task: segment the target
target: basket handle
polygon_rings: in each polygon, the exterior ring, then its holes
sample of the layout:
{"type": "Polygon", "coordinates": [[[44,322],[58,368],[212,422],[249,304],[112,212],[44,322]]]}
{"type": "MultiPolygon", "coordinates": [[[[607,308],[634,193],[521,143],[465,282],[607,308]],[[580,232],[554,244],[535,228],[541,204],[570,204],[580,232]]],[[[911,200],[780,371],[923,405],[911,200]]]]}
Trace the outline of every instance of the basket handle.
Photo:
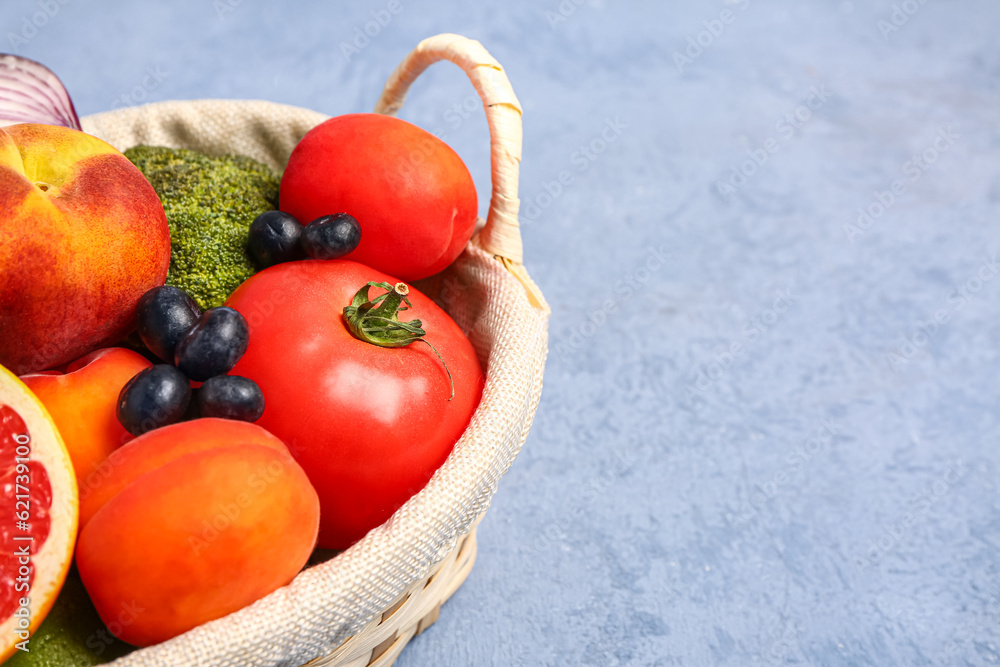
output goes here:
{"type": "Polygon", "coordinates": [[[449,60],[464,70],[483,102],[491,137],[492,195],[486,223],[478,238],[479,246],[494,256],[523,283],[532,301],[538,305],[545,303],[540,293],[523,268],[523,250],[518,218],[518,182],[522,143],[521,106],[502,67],[479,42],[459,35],[445,33],[422,40],[404,59],[391,74],[375,108],[376,113],[395,115],[402,106],[409,88],[416,78],[431,65],[441,60],[449,60]]]}

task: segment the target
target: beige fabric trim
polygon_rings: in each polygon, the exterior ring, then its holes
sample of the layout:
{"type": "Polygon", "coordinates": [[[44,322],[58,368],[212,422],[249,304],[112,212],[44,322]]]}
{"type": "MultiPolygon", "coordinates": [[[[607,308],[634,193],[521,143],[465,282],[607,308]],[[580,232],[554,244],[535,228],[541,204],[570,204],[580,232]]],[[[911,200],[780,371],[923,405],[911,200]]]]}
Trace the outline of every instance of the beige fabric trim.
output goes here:
{"type": "Polygon", "coordinates": [[[192,101],[168,101],[137,107],[130,107],[85,117],[81,121],[84,131],[102,138],[120,151],[138,145],[150,145],[192,149],[212,155],[237,154],[251,157],[268,165],[279,172],[283,170],[293,149],[309,129],[326,120],[328,116],[305,109],[263,101],[217,100],[209,99],[192,101]]]}

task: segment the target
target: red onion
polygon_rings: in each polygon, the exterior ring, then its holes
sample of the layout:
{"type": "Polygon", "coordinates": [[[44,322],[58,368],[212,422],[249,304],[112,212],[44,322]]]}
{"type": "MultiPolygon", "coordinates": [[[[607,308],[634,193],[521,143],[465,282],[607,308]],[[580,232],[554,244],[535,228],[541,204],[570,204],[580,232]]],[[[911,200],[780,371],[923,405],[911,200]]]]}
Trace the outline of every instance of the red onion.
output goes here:
{"type": "Polygon", "coordinates": [[[37,123],[62,126],[80,130],[80,122],[69,95],[59,78],[45,66],[32,60],[11,54],[0,54],[0,126],[22,123],[37,123]]]}

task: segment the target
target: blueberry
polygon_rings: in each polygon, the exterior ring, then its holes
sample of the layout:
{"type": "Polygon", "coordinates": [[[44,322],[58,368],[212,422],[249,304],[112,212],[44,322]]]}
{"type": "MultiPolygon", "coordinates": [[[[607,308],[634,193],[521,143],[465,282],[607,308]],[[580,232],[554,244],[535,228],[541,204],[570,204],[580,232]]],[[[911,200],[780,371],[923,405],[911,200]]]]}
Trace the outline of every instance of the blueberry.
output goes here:
{"type": "Polygon", "coordinates": [[[345,256],[357,248],[361,239],[361,228],[357,220],[347,213],[338,213],[333,215],[322,216],[309,223],[304,229],[302,237],[302,245],[306,253],[314,259],[334,259],[345,256]]]}
{"type": "Polygon", "coordinates": [[[246,352],[249,336],[247,323],[240,313],[230,307],[217,307],[205,311],[194,326],[176,345],[174,360],[176,365],[189,379],[201,382],[215,376],[227,373],[246,352]]]}
{"type": "Polygon", "coordinates": [[[180,288],[169,286],[160,286],[147,291],[140,299],[137,306],[137,333],[148,349],[161,359],[169,362],[173,360],[176,344],[198,320],[201,314],[201,310],[190,296],[180,288]]]}
{"type": "Polygon", "coordinates": [[[262,213],[250,224],[248,236],[248,251],[255,263],[262,269],[276,264],[305,258],[305,254],[300,245],[303,227],[295,217],[287,213],[275,210],[262,213]]]}
{"type": "Polygon", "coordinates": [[[199,390],[196,398],[199,417],[213,417],[254,422],[263,414],[265,403],[262,391],[253,380],[241,376],[219,375],[206,380],[199,390]]]}
{"type": "Polygon", "coordinates": [[[189,380],[176,368],[167,364],[159,364],[139,372],[125,385],[119,395],[116,412],[119,421],[128,432],[136,436],[156,428],[181,421],[189,405],[191,392],[189,380]]]}

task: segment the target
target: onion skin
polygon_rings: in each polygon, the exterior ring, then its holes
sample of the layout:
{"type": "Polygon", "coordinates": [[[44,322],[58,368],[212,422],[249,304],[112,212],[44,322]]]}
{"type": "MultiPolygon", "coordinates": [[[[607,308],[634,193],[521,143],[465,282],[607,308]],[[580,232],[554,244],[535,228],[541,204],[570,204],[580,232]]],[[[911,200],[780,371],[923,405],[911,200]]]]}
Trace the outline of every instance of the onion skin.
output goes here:
{"type": "Polygon", "coordinates": [[[60,126],[81,130],[81,124],[69,94],[60,80],[50,69],[35,61],[13,54],[0,54],[0,127],[22,123],[33,123],[60,126]]]}

